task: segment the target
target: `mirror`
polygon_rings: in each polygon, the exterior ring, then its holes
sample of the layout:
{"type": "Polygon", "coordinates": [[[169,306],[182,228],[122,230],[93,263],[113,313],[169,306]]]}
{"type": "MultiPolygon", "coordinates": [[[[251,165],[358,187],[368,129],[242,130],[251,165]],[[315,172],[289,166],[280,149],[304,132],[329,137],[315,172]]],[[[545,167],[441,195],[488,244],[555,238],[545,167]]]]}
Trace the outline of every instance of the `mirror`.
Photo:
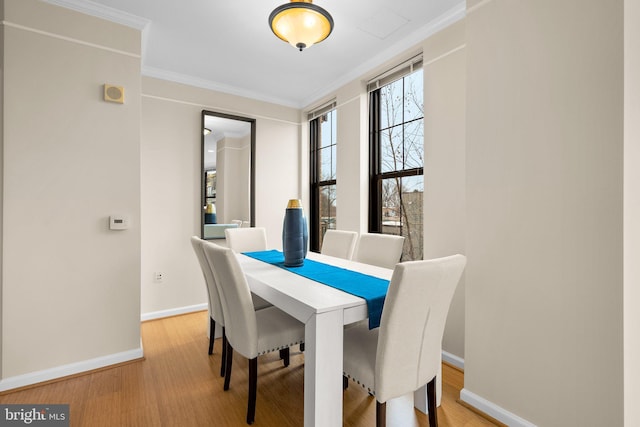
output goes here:
{"type": "Polygon", "coordinates": [[[255,159],[255,119],[202,110],[202,145],[201,226],[201,235],[203,239],[224,239],[224,230],[229,227],[244,226],[253,226],[255,221],[254,193],[255,179],[254,169],[255,159]]]}

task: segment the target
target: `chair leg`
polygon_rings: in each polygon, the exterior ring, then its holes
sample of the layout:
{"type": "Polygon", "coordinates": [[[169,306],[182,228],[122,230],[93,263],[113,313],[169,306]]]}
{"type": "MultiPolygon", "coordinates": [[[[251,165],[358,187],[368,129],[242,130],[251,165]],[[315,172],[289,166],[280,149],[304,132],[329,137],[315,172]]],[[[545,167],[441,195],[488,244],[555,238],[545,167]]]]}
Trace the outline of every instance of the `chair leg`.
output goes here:
{"type": "Polygon", "coordinates": [[[385,403],[381,403],[376,400],[376,427],[386,427],[386,401],[385,403]]]}
{"type": "Polygon", "coordinates": [[[227,342],[225,329],[223,326],[222,331],[222,353],[221,362],[220,375],[221,377],[225,376],[226,359],[227,353],[227,346],[228,342],[227,342]]]}
{"type": "Polygon", "coordinates": [[[283,360],[284,366],[287,367],[289,366],[290,362],[290,349],[287,347],[288,348],[279,350],[281,360],[283,360]]]}
{"type": "Polygon", "coordinates": [[[227,340],[227,344],[226,346],[227,350],[226,359],[225,376],[224,387],[222,388],[226,391],[229,390],[229,386],[230,382],[232,368],[233,350],[233,349],[227,340]]]}
{"type": "Polygon", "coordinates": [[[255,417],[256,402],[257,388],[257,357],[249,360],[249,385],[248,396],[247,419],[247,424],[253,424],[255,417]]]}
{"type": "Polygon", "coordinates": [[[300,343],[299,348],[300,348],[300,352],[304,352],[305,350],[305,343],[300,343]]]}
{"type": "Polygon", "coordinates": [[[349,382],[348,378],[344,375],[343,376],[343,391],[347,389],[348,387],[349,382]]]}
{"type": "Polygon", "coordinates": [[[437,427],[438,425],[437,417],[436,396],[436,376],[427,384],[427,397],[428,405],[429,427],[437,427]]]}
{"type": "Polygon", "coordinates": [[[215,321],[211,316],[210,318],[210,330],[209,345],[208,354],[211,355],[213,354],[213,350],[215,335],[215,321]]]}

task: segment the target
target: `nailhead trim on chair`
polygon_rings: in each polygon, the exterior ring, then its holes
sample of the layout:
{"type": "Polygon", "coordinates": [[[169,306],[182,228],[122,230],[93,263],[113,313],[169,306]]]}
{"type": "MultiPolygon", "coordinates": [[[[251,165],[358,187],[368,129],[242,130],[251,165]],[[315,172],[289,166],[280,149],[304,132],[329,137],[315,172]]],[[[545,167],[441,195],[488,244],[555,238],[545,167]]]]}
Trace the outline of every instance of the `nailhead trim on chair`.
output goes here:
{"type": "Polygon", "coordinates": [[[295,345],[305,343],[302,341],[298,341],[300,342],[295,342],[288,345],[284,345],[270,350],[264,350],[258,353],[258,356],[283,349],[289,348],[295,345]]]}
{"type": "Polygon", "coordinates": [[[373,396],[375,396],[375,391],[363,383],[362,383],[357,379],[353,377],[352,377],[346,373],[343,372],[343,375],[352,380],[362,387],[362,388],[367,390],[367,392],[373,396]]]}

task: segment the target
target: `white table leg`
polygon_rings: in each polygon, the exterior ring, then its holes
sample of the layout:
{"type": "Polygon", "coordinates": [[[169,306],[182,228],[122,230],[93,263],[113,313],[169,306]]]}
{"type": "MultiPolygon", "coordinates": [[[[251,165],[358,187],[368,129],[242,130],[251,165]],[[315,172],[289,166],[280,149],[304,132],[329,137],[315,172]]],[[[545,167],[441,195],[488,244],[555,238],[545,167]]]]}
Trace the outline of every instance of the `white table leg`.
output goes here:
{"type": "Polygon", "coordinates": [[[305,326],[304,406],[304,427],[333,427],[342,425],[343,403],[342,389],[343,357],[343,314],[342,310],[316,314],[309,319],[305,326]]]}
{"type": "MultiPolygon", "coordinates": [[[[427,397],[426,386],[423,386],[414,392],[414,406],[419,410],[425,414],[428,414],[427,401],[427,397]]],[[[442,391],[442,361],[440,360],[439,366],[436,379],[436,404],[438,407],[441,405],[442,391]]]]}
{"type": "MultiPolygon", "coordinates": [[[[419,423],[414,411],[414,407],[425,414],[428,414],[428,405],[426,387],[425,385],[413,393],[409,393],[394,399],[387,400],[387,427],[394,427],[399,426],[404,427],[418,427],[419,423]]],[[[437,373],[436,388],[436,405],[439,407],[441,403],[442,387],[442,370],[441,363],[437,373]]]]}

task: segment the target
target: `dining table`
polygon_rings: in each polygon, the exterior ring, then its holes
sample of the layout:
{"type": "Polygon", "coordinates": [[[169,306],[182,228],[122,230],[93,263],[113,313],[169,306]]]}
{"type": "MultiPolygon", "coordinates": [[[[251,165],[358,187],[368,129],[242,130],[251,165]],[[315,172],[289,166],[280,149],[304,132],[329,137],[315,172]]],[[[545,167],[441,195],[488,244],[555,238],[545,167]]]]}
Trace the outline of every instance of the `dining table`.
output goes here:
{"type": "MultiPolygon", "coordinates": [[[[252,292],[284,311],[305,325],[304,376],[304,427],[332,427],[341,426],[343,422],[343,331],[345,325],[368,319],[369,315],[367,303],[365,299],[324,284],[267,262],[239,253],[237,257],[252,292]]],[[[321,254],[314,252],[309,252],[306,259],[385,280],[390,280],[394,270],[321,254]]],[[[413,403],[420,411],[427,413],[426,394],[424,388],[414,393],[413,403]]],[[[439,380],[437,390],[441,388],[439,380]]]]}

